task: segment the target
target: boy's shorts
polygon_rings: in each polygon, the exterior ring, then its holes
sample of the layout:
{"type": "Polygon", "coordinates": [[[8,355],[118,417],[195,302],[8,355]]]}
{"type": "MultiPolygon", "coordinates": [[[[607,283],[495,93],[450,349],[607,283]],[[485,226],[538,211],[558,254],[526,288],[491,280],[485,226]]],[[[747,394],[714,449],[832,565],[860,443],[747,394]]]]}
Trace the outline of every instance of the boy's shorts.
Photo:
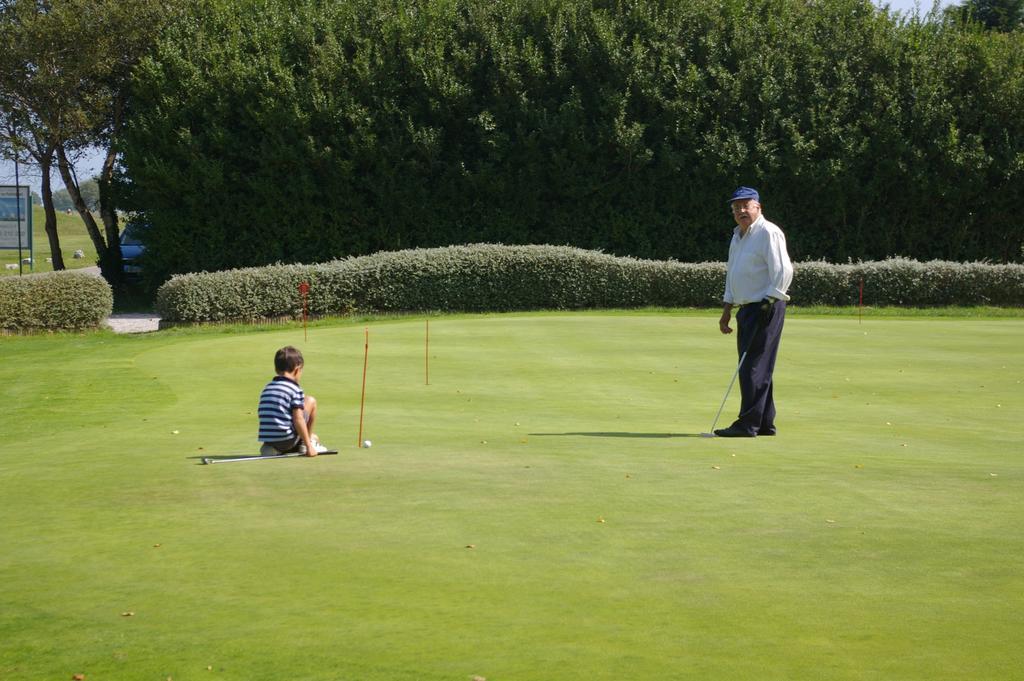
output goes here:
{"type": "Polygon", "coordinates": [[[274,448],[281,453],[289,453],[296,450],[301,442],[301,438],[297,433],[292,439],[274,442],[268,442],[264,444],[274,448]]]}

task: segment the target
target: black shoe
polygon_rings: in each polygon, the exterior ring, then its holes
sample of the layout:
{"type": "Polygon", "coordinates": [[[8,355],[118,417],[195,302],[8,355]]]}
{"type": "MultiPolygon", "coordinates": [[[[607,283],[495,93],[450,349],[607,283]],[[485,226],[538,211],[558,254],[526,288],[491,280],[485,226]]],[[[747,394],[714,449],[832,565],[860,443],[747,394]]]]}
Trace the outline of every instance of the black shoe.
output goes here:
{"type": "Polygon", "coordinates": [[[757,436],[775,436],[777,433],[777,429],[773,426],[765,428],[758,429],[757,436]]]}
{"type": "Polygon", "coordinates": [[[714,434],[719,437],[755,437],[755,434],[746,430],[733,426],[727,427],[729,428],[715,430],[714,434]]]}

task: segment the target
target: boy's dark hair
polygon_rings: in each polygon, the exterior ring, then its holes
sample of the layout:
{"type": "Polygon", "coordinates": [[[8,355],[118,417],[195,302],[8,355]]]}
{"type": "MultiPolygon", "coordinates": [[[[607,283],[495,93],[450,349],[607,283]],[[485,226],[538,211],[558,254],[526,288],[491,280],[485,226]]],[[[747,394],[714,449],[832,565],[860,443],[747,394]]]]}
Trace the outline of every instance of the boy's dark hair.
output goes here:
{"type": "Polygon", "coordinates": [[[300,351],[292,346],[287,346],[280,349],[276,352],[274,360],[275,370],[279,373],[290,372],[295,370],[296,368],[304,365],[304,360],[300,351]]]}

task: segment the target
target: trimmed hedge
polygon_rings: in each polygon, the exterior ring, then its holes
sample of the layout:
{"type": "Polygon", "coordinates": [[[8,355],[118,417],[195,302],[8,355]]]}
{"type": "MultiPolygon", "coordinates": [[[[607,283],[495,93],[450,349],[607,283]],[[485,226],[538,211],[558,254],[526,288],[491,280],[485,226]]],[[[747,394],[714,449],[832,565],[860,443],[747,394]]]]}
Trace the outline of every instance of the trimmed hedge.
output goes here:
{"type": "MultiPolygon", "coordinates": [[[[357,313],[430,311],[463,312],[645,307],[719,307],[726,273],[724,262],[687,263],[633,259],[563,246],[512,246],[479,244],[388,252],[313,265],[286,265],[174,276],[157,291],[157,310],[165,322],[184,323],[296,318],[303,314],[299,284],[309,282],[309,312],[313,317],[357,313]]],[[[796,305],[856,305],[860,280],[864,281],[867,305],[993,305],[1016,306],[1024,304],[1024,265],[960,264],[940,261],[921,263],[901,258],[879,262],[837,265],[820,262],[797,263],[791,294],[796,305]]]]}
{"type": "Polygon", "coordinates": [[[1024,31],[996,34],[942,18],[942,12],[903,18],[869,0],[344,0],[203,0],[187,4],[132,74],[126,124],[117,141],[123,181],[117,191],[119,207],[145,214],[145,281],[157,287],[174,274],[330,259],[475,241],[512,244],[553,243],[651,259],[695,262],[723,258],[721,239],[732,226],[724,201],[734,186],[751,183],[761,191],[767,216],[784,228],[795,260],[868,261],[899,255],[925,260],[1024,262],[1024,223],[1008,207],[1024,202],[1024,31]],[[816,199],[827,196],[827,220],[816,199]]]}
{"type": "Polygon", "coordinates": [[[962,263],[939,261],[920,262],[903,258],[892,258],[882,261],[838,265],[821,262],[795,263],[794,281],[790,293],[794,303],[800,305],[849,305],[858,303],[860,285],[863,281],[865,304],[873,306],[905,306],[984,305],[1016,307],[1024,305],[1024,264],[962,263]]]}
{"type": "Polygon", "coordinates": [[[158,290],[156,308],[166,322],[188,322],[244,320],[300,316],[302,311],[298,287],[304,281],[310,282],[309,313],[316,316],[368,312],[415,311],[498,311],[632,307],[651,305],[712,306],[719,298],[724,269],[720,263],[690,264],[636,260],[568,247],[480,245],[388,252],[308,266],[287,265],[175,276],[158,290]]]}
{"type": "Polygon", "coordinates": [[[56,330],[78,330],[96,328],[111,314],[113,306],[113,296],[111,287],[103,278],[80,272],[63,271],[17,277],[0,278],[0,329],[11,331],[56,330]]]}

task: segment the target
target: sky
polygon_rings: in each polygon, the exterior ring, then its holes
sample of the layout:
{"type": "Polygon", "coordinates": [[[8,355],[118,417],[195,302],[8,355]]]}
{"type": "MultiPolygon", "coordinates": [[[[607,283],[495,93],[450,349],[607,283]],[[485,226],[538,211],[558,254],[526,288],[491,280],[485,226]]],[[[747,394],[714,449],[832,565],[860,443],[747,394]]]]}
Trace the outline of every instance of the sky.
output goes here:
{"type": "MultiPolygon", "coordinates": [[[[893,11],[901,13],[914,12],[918,1],[916,0],[889,0],[885,2],[881,0],[872,0],[873,4],[880,7],[888,4],[893,11]]],[[[926,13],[932,8],[932,0],[920,0],[919,5],[922,14],[926,13]]],[[[939,4],[942,9],[951,5],[957,5],[962,4],[962,0],[940,0],[939,4]]]]}
{"type": "MultiPolygon", "coordinates": [[[[933,0],[871,0],[874,4],[880,7],[887,5],[892,11],[900,13],[912,13],[919,9],[922,14],[931,9],[933,0]]],[[[92,154],[88,154],[75,164],[76,172],[80,182],[96,175],[101,167],[104,151],[98,151],[92,154]]],[[[30,185],[36,193],[40,192],[40,173],[36,167],[21,165],[20,169],[21,183],[30,185]]],[[[0,185],[15,185],[15,171],[13,162],[0,159],[0,185]]],[[[53,192],[62,189],[64,185],[55,166],[51,181],[53,192]]],[[[939,0],[940,7],[944,7],[954,4],[960,4],[960,0],[939,0]]]]}

